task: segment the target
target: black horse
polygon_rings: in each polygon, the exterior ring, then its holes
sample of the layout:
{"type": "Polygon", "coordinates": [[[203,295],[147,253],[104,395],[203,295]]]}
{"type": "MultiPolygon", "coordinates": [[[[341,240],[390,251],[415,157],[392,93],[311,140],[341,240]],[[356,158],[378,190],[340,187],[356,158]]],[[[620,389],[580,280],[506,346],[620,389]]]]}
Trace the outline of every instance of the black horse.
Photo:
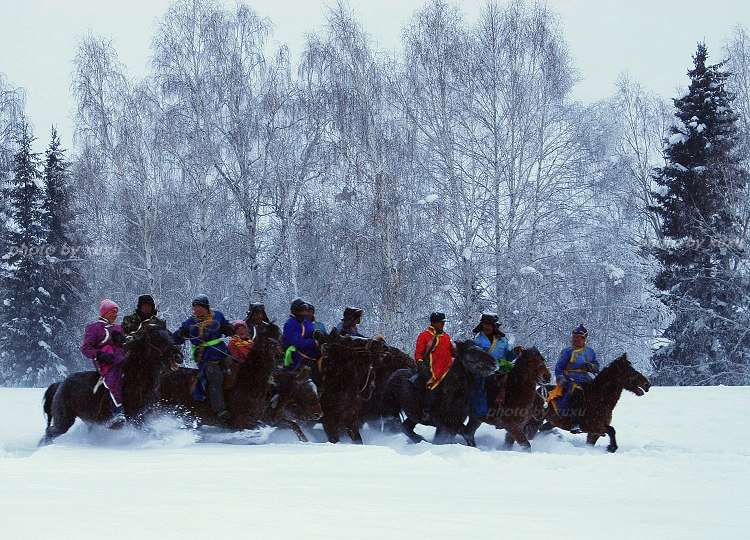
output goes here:
{"type": "MultiPolygon", "coordinates": [[[[434,441],[438,443],[452,440],[457,433],[465,434],[464,423],[468,415],[472,393],[474,375],[489,376],[497,370],[497,360],[470,340],[456,342],[457,355],[450,369],[435,391],[439,392],[433,412],[434,423],[437,428],[434,441]]],[[[414,432],[414,427],[420,422],[425,392],[424,381],[416,377],[416,369],[399,369],[386,382],[386,398],[389,402],[392,415],[398,418],[403,411],[406,418],[401,424],[402,430],[415,443],[424,439],[414,432]]]]}
{"type": "MultiPolygon", "coordinates": [[[[142,419],[142,414],[155,403],[159,373],[180,359],[180,350],[174,343],[170,334],[160,325],[143,324],[126,348],[126,357],[123,361],[122,397],[126,418],[137,423],[142,419]]],[[[72,374],[62,381],[54,383],[47,388],[43,401],[43,407],[47,417],[47,428],[41,444],[48,444],[60,435],[65,434],[79,417],[88,424],[103,424],[112,419],[109,391],[99,383],[100,375],[97,371],[86,371],[72,374]]]]}
{"type": "Polygon", "coordinates": [[[395,347],[385,344],[380,354],[376,356],[360,392],[362,400],[359,417],[361,423],[376,424],[382,428],[393,420],[386,396],[386,384],[391,375],[400,369],[416,369],[414,358],[395,347]]]}

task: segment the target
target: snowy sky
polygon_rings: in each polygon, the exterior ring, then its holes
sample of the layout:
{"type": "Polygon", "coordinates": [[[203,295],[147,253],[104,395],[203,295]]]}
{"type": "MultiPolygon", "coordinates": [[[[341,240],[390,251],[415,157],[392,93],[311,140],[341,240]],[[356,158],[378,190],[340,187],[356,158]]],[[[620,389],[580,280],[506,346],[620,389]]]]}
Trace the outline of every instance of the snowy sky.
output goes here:
{"type": "MultiPolygon", "coordinates": [[[[563,31],[582,79],[573,96],[586,103],[609,97],[619,73],[626,72],[645,87],[667,97],[676,97],[676,90],[687,85],[686,70],[691,67],[697,41],[706,41],[710,62],[720,61],[723,45],[738,24],[750,30],[750,4],[744,0],[719,0],[713,3],[700,0],[549,0],[548,4],[560,17],[563,31]]],[[[140,76],[145,73],[154,21],[163,15],[172,0],[129,0],[125,2],[104,2],[98,0],[33,0],[26,2],[15,0],[0,0],[0,70],[14,86],[24,87],[27,92],[27,110],[42,148],[48,144],[50,126],[56,123],[64,146],[71,146],[73,101],[70,96],[71,66],[79,39],[88,32],[112,39],[121,61],[127,66],[131,75],[140,76]]],[[[275,26],[274,39],[289,45],[294,55],[301,50],[305,33],[320,30],[327,5],[332,5],[335,0],[246,0],[257,12],[270,18],[275,26]]],[[[399,47],[401,29],[411,14],[423,5],[425,0],[349,0],[351,5],[366,29],[385,50],[399,47]]],[[[484,0],[461,0],[460,5],[469,20],[475,20],[484,0]]],[[[234,6],[236,0],[220,0],[227,6],[234,6]]]]}

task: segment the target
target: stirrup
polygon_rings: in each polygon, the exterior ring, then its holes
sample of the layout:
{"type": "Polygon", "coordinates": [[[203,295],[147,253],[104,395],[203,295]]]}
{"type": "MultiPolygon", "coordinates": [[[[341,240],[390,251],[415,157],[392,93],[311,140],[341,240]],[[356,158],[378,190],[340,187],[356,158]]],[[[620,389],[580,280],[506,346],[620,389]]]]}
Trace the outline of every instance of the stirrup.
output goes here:
{"type": "Polygon", "coordinates": [[[120,429],[125,424],[126,420],[124,414],[120,412],[114,415],[108,424],[108,429],[120,429]]]}

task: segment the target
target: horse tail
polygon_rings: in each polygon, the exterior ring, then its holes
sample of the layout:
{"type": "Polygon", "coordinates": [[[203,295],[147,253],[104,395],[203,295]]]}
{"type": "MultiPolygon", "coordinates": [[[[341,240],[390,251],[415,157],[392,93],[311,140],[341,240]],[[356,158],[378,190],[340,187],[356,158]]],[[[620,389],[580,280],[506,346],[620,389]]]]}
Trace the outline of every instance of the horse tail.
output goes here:
{"type": "Polygon", "coordinates": [[[60,383],[56,382],[49,386],[45,392],[43,399],[43,410],[47,417],[47,426],[48,428],[51,424],[53,417],[52,405],[55,394],[60,383]]]}

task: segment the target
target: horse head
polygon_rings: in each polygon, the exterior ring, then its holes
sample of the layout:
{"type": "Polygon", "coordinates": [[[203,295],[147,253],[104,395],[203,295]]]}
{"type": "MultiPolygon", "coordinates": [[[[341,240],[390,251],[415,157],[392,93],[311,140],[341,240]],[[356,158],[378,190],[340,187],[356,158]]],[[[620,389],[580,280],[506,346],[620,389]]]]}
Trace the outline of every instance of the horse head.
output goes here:
{"type": "Polygon", "coordinates": [[[282,334],[280,329],[274,322],[270,322],[264,324],[259,327],[258,334],[255,339],[256,341],[261,338],[267,338],[275,340],[280,342],[282,334]]]}
{"type": "Polygon", "coordinates": [[[552,378],[545,359],[536,346],[526,349],[522,349],[520,357],[516,360],[514,370],[518,369],[528,372],[533,380],[535,380],[540,384],[549,384],[552,378]]]}
{"type": "Polygon", "coordinates": [[[634,368],[628,359],[625,353],[609,365],[617,370],[618,378],[624,388],[638,396],[641,396],[650,389],[651,385],[650,381],[642,374],[634,368]]]}
{"type": "Polygon", "coordinates": [[[303,365],[296,373],[293,394],[292,396],[296,415],[302,419],[312,421],[317,421],[321,419],[323,414],[318,395],[317,387],[311,379],[309,367],[303,365]]]}
{"type": "Polygon", "coordinates": [[[298,420],[313,421],[317,422],[323,415],[316,386],[310,377],[310,367],[304,366],[292,372],[275,372],[273,376],[276,392],[284,396],[285,410],[293,417],[298,420]]]}
{"type": "Polygon", "coordinates": [[[497,369],[497,359],[484,350],[471,340],[456,341],[457,356],[455,361],[460,363],[470,372],[474,374],[486,377],[494,373],[497,369]]]}
{"type": "Polygon", "coordinates": [[[180,363],[182,360],[182,355],[180,347],[174,343],[172,336],[163,326],[157,323],[145,323],[140,326],[128,348],[129,357],[137,356],[150,361],[155,361],[161,368],[168,369],[173,363],[180,363]]]}

